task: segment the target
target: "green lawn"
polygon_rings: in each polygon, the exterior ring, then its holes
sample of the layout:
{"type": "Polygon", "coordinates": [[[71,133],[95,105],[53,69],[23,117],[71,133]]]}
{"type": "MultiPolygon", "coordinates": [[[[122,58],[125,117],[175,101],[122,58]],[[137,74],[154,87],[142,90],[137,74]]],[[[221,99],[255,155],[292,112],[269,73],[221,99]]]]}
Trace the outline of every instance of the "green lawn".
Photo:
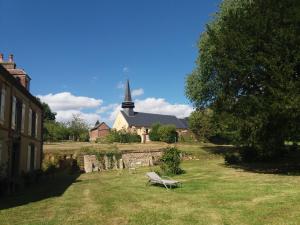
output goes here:
{"type": "Polygon", "coordinates": [[[160,224],[164,225],[171,224],[235,224],[239,225],[246,224],[300,224],[300,176],[293,176],[257,173],[247,172],[225,166],[221,155],[209,153],[204,149],[194,145],[192,146],[179,146],[183,149],[198,152],[198,160],[186,161],[181,164],[186,174],[173,177],[183,183],[183,187],[167,191],[165,188],[154,186],[146,186],[145,174],[151,168],[139,168],[134,175],[126,171],[111,171],[99,173],[75,175],[60,175],[52,179],[48,180],[13,197],[0,199],[0,224],[82,224],[86,225],[93,224],[160,224]]]}

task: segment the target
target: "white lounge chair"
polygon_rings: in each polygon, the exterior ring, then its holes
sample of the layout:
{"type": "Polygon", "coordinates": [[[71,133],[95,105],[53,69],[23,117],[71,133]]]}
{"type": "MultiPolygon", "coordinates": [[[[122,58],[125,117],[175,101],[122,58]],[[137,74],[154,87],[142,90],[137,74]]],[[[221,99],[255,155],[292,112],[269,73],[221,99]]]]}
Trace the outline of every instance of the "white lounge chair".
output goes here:
{"type": "Polygon", "coordinates": [[[165,188],[169,189],[168,188],[168,187],[173,188],[171,187],[176,187],[181,186],[181,183],[179,181],[173,180],[167,179],[169,180],[163,179],[158,175],[154,172],[150,172],[146,173],[146,175],[149,179],[148,182],[148,184],[161,184],[165,186],[165,188]]]}

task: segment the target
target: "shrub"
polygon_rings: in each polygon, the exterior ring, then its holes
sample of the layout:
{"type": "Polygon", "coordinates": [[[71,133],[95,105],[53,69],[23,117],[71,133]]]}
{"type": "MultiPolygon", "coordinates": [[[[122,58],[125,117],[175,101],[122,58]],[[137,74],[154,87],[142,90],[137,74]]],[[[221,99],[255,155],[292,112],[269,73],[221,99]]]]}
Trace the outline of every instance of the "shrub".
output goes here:
{"type": "Polygon", "coordinates": [[[257,150],[257,149],[249,147],[245,147],[247,146],[240,148],[240,153],[242,161],[245,162],[251,162],[258,161],[260,157],[259,158],[259,154],[257,150]]]}
{"type": "Polygon", "coordinates": [[[88,132],[84,132],[80,134],[79,137],[79,141],[84,142],[88,142],[89,140],[89,133],[88,132]]]}
{"type": "Polygon", "coordinates": [[[159,123],[155,123],[157,124],[153,124],[151,127],[151,131],[149,133],[149,137],[151,141],[160,141],[160,137],[158,133],[158,131],[161,126],[159,123]]]}
{"type": "Polygon", "coordinates": [[[159,127],[158,132],[159,138],[160,136],[160,141],[162,141],[168,143],[173,143],[177,141],[178,135],[176,131],[176,127],[173,125],[166,125],[159,127]]]}
{"type": "Polygon", "coordinates": [[[231,152],[227,152],[225,155],[225,163],[228,164],[237,164],[241,162],[241,160],[242,160],[240,155],[238,154],[240,153],[233,152],[235,153],[231,152]]]}
{"type": "Polygon", "coordinates": [[[179,174],[183,173],[183,171],[180,167],[180,163],[181,159],[180,154],[181,153],[178,149],[174,147],[169,147],[171,148],[166,148],[160,161],[161,161],[161,165],[160,166],[162,170],[165,174],[179,174]]]}
{"type": "Polygon", "coordinates": [[[129,136],[129,143],[140,143],[141,141],[141,136],[136,133],[131,133],[129,136]]]}
{"type": "Polygon", "coordinates": [[[114,130],[111,130],[109,134],[105,137],[106,142],[109,143],[120,142],[120,137],[119,132],[113,129],[114,130]]]}
{"type": "Polygon", "coordinates": [[[181,134],[179,137],[179,142],[192,143],[196,142],[198,140],[196,140],[194,135],[190,133],[186,133],[188,134],[181,134]]]}
{"type": "Polygon", "coordinates": [[[137,133],[133,133],[127,132],[123,130],[121,131],[111,130],[109,134],[103,139],[100,141],[103,143],[112,143],[116,142],[123,143],[128,143],[141,142],[141,138],[137,133]]]}

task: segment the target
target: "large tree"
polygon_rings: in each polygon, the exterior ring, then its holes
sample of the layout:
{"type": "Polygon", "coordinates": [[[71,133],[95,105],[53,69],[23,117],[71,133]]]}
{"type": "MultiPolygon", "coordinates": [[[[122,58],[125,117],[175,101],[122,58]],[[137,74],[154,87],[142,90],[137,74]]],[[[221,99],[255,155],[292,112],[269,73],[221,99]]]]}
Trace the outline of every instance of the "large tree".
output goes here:
{"type": "Polygon", "coordinates": [[[225,0],[221,3],[219,11],[200,38],[199,45],[199,56],[196,62],[197,66],[193,72],[186,79],[186,95],[194,104],[198,108],[212,107],[215,113],[226,113],[233,117],[239,134],[238,143],[243,146],[254,148],[262,159],[278,155],[284,147],[284,141],[290,140],[295,142],[299,140],[300,116],[300,0],[225,0]]]}
{"type": "Polygon", "coordinates": [[[43,110],[43,118],[44,122],[47,121],[55,121],[56,117],[56,115],[57,113],[52,111],[48,104],[44,102],[43,102],[38,98],[36,97],[37,100],[42,104],[43,110]]]}

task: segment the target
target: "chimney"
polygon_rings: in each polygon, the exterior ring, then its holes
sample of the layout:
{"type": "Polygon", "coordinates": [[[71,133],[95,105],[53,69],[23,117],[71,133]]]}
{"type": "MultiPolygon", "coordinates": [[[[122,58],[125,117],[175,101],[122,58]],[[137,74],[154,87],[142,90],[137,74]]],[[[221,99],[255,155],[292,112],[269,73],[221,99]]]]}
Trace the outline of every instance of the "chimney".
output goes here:
{"type": "Polygon", "coordinates": [[[13,62],[13,54],[10,54],[9,57],[9,62],[13,62]]]}
{"type": "Polygon", "coordinates": [[[0,53],[0,64],[8,70],[11,69],[15,69],[16,67],[16,65],[13,58],[13,54],[10,54],[9,57],[8,61],[4,61],[4,57],[2,53],[0,53]]]}

